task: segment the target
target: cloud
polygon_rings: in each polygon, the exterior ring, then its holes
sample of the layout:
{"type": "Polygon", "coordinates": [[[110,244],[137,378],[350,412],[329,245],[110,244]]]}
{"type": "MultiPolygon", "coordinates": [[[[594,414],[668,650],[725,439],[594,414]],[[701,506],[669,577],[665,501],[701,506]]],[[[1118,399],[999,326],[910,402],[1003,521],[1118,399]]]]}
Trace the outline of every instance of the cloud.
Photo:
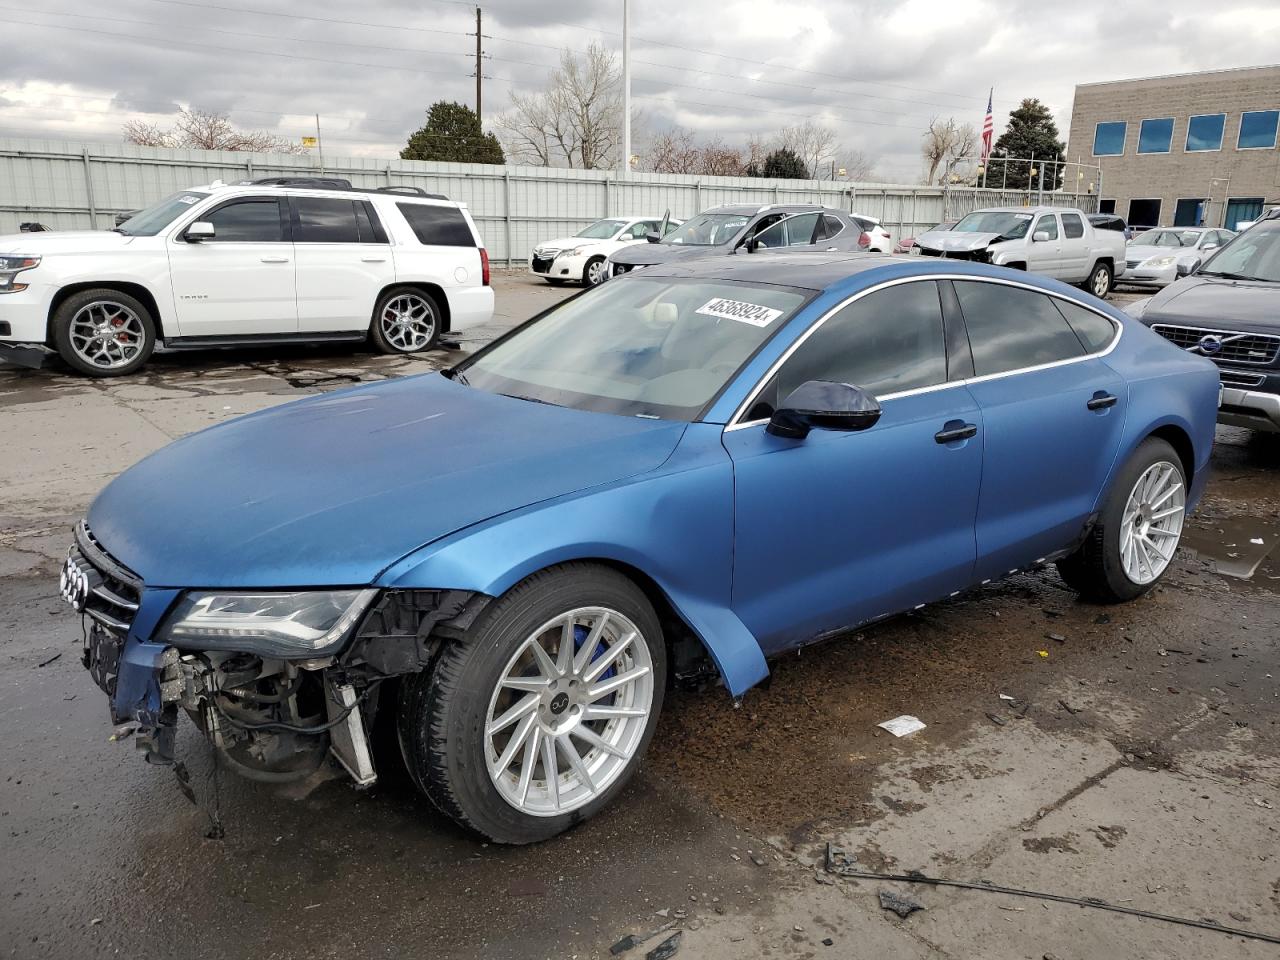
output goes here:
{"type": "MultiPolygon", "coordinates": [[[[989,87],[995,87],[997,133],[1008,111],[1023,97],[1038,97],[1049,105],[1065,134],[1075,83],[1269,62],[1280,14],[1245,0],[1174,0],[1136,4],[1075,0],[1068,16],[1056,4],[1015,4],[993,0],[905,0],[892,4],[862,0],[649,0],[632,4],[633,99],[649,130],[678,123],[737,143],[811,117],[832,126],[847,145],[877,159],[882,176],[911,181],[919,176],[919,139],[931,116],[950,117],[980,125],[989,87]]],[[[126,118],[170,114],[180,105],[229,112],[237,123],[293,137],[309,133],[319,112],[327,152],[394,156],[435,99],[474,103],[474,7],[447,0],[383,0],[354,6],[346,0],[316,0],[304,6],[282,0],[214,0],[212,5],[171,0],[121,0],[109,6],[81,0],[49,0],[6,23],[24,38],[0,59],[0,94],[6,103],[6,126],[17,134],[115,140],[126,118]]],[[[620,44],[620,3],[562,0],[553,5],[514,0],[486,0],[484,7],[485,116],[490,119],[508,105],[511,90],[537,90],[565,47],[581,50],[594,41],[616,50],[620,44]]]]}

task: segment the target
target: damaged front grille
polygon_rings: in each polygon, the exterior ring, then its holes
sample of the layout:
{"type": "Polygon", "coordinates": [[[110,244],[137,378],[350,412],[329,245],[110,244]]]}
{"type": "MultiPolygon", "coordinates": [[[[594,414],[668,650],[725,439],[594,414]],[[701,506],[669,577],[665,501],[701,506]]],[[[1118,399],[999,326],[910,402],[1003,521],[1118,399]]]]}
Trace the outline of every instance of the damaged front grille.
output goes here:
{"type": "Polygon", "coordinates": [[[75,543],[70,552],[68,561],[83,577],[79,591],[73,599],[79,609],[96,623],[119,637],[126,636],[138,608],[142,587],[142,580],[109,555],[95,538],[85,522],[81,521],[75,529],[75,543]]]}

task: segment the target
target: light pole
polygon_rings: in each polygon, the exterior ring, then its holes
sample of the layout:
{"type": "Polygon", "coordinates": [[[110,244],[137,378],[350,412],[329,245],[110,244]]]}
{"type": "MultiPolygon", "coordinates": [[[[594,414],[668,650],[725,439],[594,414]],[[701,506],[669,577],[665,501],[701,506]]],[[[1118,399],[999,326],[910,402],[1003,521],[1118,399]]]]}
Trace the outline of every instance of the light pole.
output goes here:
{"type": "Polygon", "coordinates": [[[620,169],[620,177],[624,179],[628,178],[630,169],[631,147],[631,126],[630,55],[630,31],[629,0],[623,0],[623,57],[622,80],[623,91],[622,120],[622,145],[620,169]]]}

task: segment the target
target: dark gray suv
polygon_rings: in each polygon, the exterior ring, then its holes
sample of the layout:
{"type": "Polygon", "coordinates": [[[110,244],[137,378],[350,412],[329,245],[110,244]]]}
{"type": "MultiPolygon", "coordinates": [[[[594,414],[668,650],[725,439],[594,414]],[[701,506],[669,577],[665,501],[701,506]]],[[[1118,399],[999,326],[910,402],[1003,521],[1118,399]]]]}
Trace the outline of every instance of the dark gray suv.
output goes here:
{"type": "Polygon", "coordinates": [[[847,213],[833,208],[807,204],[803,205],[727,205],[710,209],[693,217],[659,240],[652,234],[648,244],[633,244],[614,253],[610,258],[610,273],[615,276],[639,268],[683,259],[785,248],[790,252],[823,251],[867,251],[870,241],[860,224],[847,213]]]}
{"type": "Polygon", "coordinates": [[[1259,222],[1237,236],[1184,277],[1151,298],[1131,304],[1127,311],[1158,333],[1189,352],[1207,356],[1219,366],[1222,388],[1219,422],[1280,434],[1280,219],[1271,218],[1259,222]]]}

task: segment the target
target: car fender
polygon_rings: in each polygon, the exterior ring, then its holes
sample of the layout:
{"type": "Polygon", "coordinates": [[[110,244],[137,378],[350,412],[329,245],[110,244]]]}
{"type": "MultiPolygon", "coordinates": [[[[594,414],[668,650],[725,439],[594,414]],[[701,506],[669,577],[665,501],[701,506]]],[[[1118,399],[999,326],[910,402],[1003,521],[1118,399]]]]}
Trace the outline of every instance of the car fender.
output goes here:
{"type": "Polygon", "coordinates": [[[675,612],[694,633],[715,662],[730,693],[737,697],[767,676],[768,669],[759,643],[731,609],[733,529],[733,467],[720,441],[720,425],[695,423],[687,431],[670,459],[656,471],[601,488],[595,488],[529,506],[460,530],[414,551],[384,570],[375,585],[390,589],[457,589],[498,597],[532,573],[569,561],[599,561],[637,571],[661,591],[675,612]]]}
{"type": "Polygon", "coordinates": [[[162,329],[171,335],[177,329],[167,251],[162,247],[149,245],[140,248],[132,246],[117,251],[68,254],[48,258],[49,275],[45,281],[57,289],[49,300],[60,299],[58,293],[69,288],[131,284],[145,288],[151,294],[159,313],[158,320],[162,329]]]}

